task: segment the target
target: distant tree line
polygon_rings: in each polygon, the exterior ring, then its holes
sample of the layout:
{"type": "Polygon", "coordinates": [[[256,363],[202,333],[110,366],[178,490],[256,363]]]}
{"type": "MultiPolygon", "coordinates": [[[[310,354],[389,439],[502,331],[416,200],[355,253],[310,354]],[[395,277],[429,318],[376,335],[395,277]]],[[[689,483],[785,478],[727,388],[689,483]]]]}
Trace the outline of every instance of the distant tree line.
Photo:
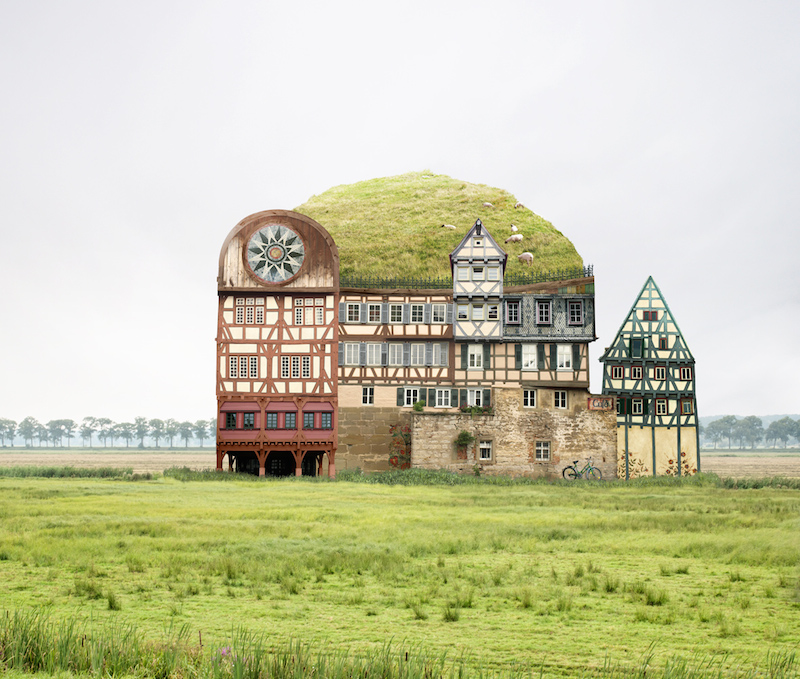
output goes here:
{"type": "Polygon", "coordinates": [[[792,438],[800,442],[800,419],[794,420],[787,416],[771,422],[765,430],[762,419],[756,416],[748,416],[740,419],[733,415],[727,415],[707,423],[701,430],[701,435],[707,445],[712,443],[715,449],[720,442],[726,442],[729,449],[735,441],[738,448],[753,448],[763,440],[767,446],[776,447],[780,442],[785,448],[792,438]]]}
{"type": "Polygon", "coordinates": [[[124,442],[125,447],[129,447],[133,441],[141,448],[145,448],[145,438],[149,438],[158,448],[161,441],[165,441],[171,449],[176,440],[181,441],[187,448],[191,439],[198,440],[202,448],[205,440],[214,439],[216,435],[216,419],[179,422],[173,419],[148,419],[144,417],[136,417],[133,422],[115,422],[108,418],[84,417],[80,424],[70,419],[61,419],[51,420],[43,424],[33,417],[27,417],[18,423],[8,418],[0,418],[0,440],[3,446],[13,446],[15,437],[21,439],[25,447],[63,447],[66,440],[66,446],[70,447],[73,439],[80,439],[82,446],[92,447],[95,439],[104,447],[113,447],[124,442]]]}

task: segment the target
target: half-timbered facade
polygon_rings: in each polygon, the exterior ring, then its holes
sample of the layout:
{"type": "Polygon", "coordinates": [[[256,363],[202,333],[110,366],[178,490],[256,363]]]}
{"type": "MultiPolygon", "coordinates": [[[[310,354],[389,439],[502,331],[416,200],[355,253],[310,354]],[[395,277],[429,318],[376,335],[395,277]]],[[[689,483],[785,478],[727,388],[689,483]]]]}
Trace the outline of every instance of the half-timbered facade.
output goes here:
{"type": "Polygon", "coordinates": [[[330,235],[314,220],[290,211],[272,210],[251,215],[238,224],[227,237],[220,253],[218,286],[217,381],[218,420],[216,469],[222,469],[226,455],[229,468],[263,475],[320,474],[326,461],[328,474],[334,476],[338,436],[337,315],[339,273],[338,252],[330,235]]]}
{"type": "Polygon", "coordinates": [[[644,475],[680,475],[697,471],[700,467],[697,409],[695,395],[695,361],[671,311],[653,278],[649,277],[613,341],[600,359],[603,363],[603,394],[615,397],[617,413],[619,476],[626,478],[644,475]]]}

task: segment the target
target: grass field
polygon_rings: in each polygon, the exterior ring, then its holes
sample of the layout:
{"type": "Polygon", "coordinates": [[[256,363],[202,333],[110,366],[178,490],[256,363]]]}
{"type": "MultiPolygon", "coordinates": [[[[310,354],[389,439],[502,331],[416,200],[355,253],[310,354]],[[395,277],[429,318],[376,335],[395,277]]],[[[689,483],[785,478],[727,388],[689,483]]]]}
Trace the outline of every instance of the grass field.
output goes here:
{"type": "Polygon", "coordinates": [[[379,653],[386,643],[434,656],[443,652],[491,671],[527,666],[538,676],[583,676],[609,663],[635,668],[651,652],[654,667],[681,660],[698,667],[712,658],[727,674],[768,669],[771,657],[791,657],[800,641],[800,490],[788,488],[724,489],[703,480],[675,483],[479,486],[394,486],[300,480],[223,479],[210,481],[0,478],[0,578],[3,584],[2,607],[9,611],[44,611],[52,620],[73,620],[99,629],[128,622],[149,639],[163,638],[165,628],[186,626],[187,638],[210,652],[229,646],[238,626],[260,636],[273,648],[285,648],[291,638],[320,649],[337,649],[354,656],[379,653]]]}

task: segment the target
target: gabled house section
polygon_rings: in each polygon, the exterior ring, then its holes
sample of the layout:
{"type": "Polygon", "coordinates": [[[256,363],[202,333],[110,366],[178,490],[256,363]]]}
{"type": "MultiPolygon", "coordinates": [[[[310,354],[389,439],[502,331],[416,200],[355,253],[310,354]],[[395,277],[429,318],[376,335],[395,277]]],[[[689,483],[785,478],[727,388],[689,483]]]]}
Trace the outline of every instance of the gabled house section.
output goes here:
{"type": "Polygon", "coordinates": [[[612,342],[600,359],[603,364],[603,395],[615,396],[617,413],[619,475],[626,478],[643,475],[681,475],[698,471],[700,467],[697,410],[695,395],[695,360],[663,295],[653,279],[649,276],[612,342]]]}
{"type": "Polygon", "coordinates": [[[503,279],[508,256],[484,227],[478,219],[449,257],[453,279],[453,300],[455,311],[454,336],[456,340],[470,340],[477,341],[502,338],[501,302],[503,293],[503,279]]]}

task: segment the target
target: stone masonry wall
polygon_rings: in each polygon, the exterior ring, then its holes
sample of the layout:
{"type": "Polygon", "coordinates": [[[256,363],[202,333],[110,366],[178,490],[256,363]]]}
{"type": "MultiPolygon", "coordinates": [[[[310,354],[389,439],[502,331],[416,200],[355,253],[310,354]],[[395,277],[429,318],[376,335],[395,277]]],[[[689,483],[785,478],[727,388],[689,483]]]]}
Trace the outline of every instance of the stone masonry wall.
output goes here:
{"type": "Polygon", "coordinates": [[[427,409],[421,413],[412,411],[412,466],[472,473],[477,464],[482,473],[551,478],[560,477],[565,466],[578,459],[581,466],[590,457],[606,479],[616,478],[616,415],[614,411],[591,411],[587,409],[588,390],[583,398],[571,393],[571,407],[563,410],[555,409],[543,402],[536,408],[523,408],[521,389],[494,387],[494,416],[440,413],[427,409]],[[477,439],[464,460],[457,457],[454,440],[462,429],[470,431],[477,439]],[[536,462],[535,453],[536,441],[550,441],[550,461],[536,462]],[[478,461],[478,443],[480,439],[492,441],[492,461],[478,461]]]}
{"type": "Polygon", "coordinates": [[[394,424],[410,424],[410,408],[403,409],[396,407],[340,407],[338,412],[339,420],[339,437],[336,455],[336,470],[359,467],[365,471],[381,471],[390,469],[388,461],[391,448],[390,426],[394,424]]]}

